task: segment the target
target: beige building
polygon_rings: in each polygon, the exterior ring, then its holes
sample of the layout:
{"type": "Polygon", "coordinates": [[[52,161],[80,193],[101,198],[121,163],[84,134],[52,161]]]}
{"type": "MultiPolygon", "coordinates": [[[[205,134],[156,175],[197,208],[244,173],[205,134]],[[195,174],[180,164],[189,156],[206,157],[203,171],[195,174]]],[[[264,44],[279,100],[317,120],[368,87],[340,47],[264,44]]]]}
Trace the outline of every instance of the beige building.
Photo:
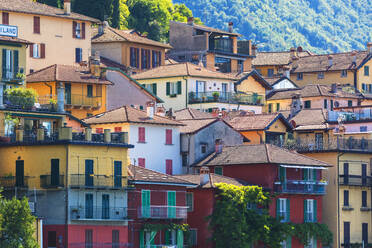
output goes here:
{"type": "Polygon", "coordinates": [[[100,21],[83,15],[71,12],[70,1],[65,1],[64,9],[55,8],[29,0],[2,0],[0,3],[0,9],[2,17],[2,24],[9,25],[13,25],[18,27],[18,37],[22,39],[26,39],[34,44],[27,47],[27,63],[26,74],[46,67],[55,64],[73,65],[82,61],[87,61],[91,53],[91,25],[100,21]]]}

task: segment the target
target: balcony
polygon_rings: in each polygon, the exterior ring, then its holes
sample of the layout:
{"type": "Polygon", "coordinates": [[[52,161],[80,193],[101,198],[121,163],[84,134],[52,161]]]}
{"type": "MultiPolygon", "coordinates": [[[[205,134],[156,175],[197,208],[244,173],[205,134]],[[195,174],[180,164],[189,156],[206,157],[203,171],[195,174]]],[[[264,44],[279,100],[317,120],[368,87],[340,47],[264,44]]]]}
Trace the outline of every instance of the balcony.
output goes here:
{"type": "Polygon", "coordinates": [[[118,189],[123,189],[126,185],[126,177],[120,176],[95,175],[75,174],[70,174],[69,177],[69,186],[75,188],[87,188],[118,189]]]}
{"type": "Polygon", "coordinates": [[[295,180],[288,180],[284,182],[279,181],[274,183],[274,191],[278,193],[302,194],[317,194],[322,195],[326,193],[326,188],[327,182],[319,181],[315,181],[295,180]]]}
{"type": "Polygon", "coordinates": [[[73,94],[69,95],[65,95],[65,105],[75,107],[90,108],[97,109],[101,107],[102,105],[102,97],[98,96],[89,96],[77,94],[73,94]]]}
{"type": "Polygon", "coordinates": [[[189,92],[189,104],[212,103],[218,102],[219,103],[239,104],[248,105],[258,105],[260,106],[264,104],[264,98],[262,95],[254,94],[236,93],[217,91],[212,91],[208,92],[189,92]]]}
{"type": "Polygon", "coordinates": [[[123,221],[127,219],[127,208],[121,208],[105,207],[91,206],[93,207],[85,206],[86,207],[78,206],[71,206],[70,209],[70,219],[73,220],[91,220],[112,221],[123,221]]]}
{"type": "Polygon", "coordinates": [[[28,183],[29,177],[18,177],[18,178],[15,176],[3,176],[5,177],[0,177],[0,187],[7,188],[12,188],[16,187],[23,188],[28,188],[28,183]]]}
{"type": "Polygon", "coordinates": [[[64,175],[55,176],[49,175],[40,175],[40,187],[43,188],[55,188],[64,187],[64,175]]]}
{"type": "Polygon", "coordinates": [[[372,185],[372,177],[368,176],[365,176],[363,177],[359,175],[340,175],[339,178],[339,183],[340,185],[359,186],[371,187],[372,185]]]}
{"type": "Polygon", "coordinates": [[[371,120],[372,118],[372,109],[365,109],[355,112],[335,111],[328,111],[328,121],[333,122],[338,122],[339,118],[340,119],[344,122],[360,121],[367,120],[371,120]]]}
{"type": "Polygon", "coordinates": [[[23,68],[20,69],[18,73],[18,69],[13,70],[15,69],[9,67],[3,66],[2,71],[3,72],[2,75],[1,81],[3,82],[14,83],[19,84],[17,83],[22,83],[24,80],[25,76],[23,73],[23,68]]]}
{"type": "MultiPolygon", "coordinates": [[[[104,243],[100,243],[96,242],[88,243],[82,242],[84,243],[69,243],[69,247],[72,248],[126,248],[133,247],[133,244],[129,243],[112,243],[108,242],[104,243]]],[[[151,248],[156,247],[152,245],[151,245],[151,248]]],[[[160,248],[163,248],[163,246],[160,246],[160,248]]],[[[165,245],[164,247],[166,247],[165,245]]]]}
{"type": "Polygon", "coordinates": [[[147,207],[140,207],[138,210],[138,218],[155,219],[186,219],[187,217],[187,211],[188,207],[174,206],[151,206],[147,207]]]}

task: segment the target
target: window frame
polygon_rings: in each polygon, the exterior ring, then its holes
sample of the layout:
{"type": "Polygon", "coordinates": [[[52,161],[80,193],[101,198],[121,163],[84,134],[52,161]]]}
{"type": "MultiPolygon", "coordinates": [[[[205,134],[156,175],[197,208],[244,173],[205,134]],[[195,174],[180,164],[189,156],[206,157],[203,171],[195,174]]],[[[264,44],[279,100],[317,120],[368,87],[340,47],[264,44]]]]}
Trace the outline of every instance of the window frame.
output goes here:
{"type": "Polygon", "coordinates": [[[318,72],[317,79],[324,79],[324,72],[318,72]]]}
{"type": "Polygon", "coordinates": [[[304,102],[304,109],[311,109],[311,100],[307,100],[305,101],[304,102]]]}
{"type": "Polygon", "coordinates": [[[344,190],[343,193],[343,206],[349,207],[350,206],[349,195],[349,190],[344,190]]]}
{"type": "Polygon", "coordinates": [[[348,70],[341,70],[341,76],[342,78],[346,78],[348,74],[347,71],[348,70]]]}
{"type": "Polygon", "coordinates": [[[223,166],[215,166],[214,169],[214,174],[223,176],[223,166]],[[216,169],[221,171],[222,172],[218,172],[217,174],[216,169]]]}
{"type": "Polygon", "coordinates": [[[297,73],[297,80],[303,80],[303,74],[304,73],[301,72],[297,73]]]}
{"type": "Polygon", "coordinates": [[[186,192],[186,206],[188,207],[187,212],[193,212],[194,210],[194,197],[193,192],[186,192]],[[191,203],[192,204],[187,204],[190,202],[189,202],[187,197],[188,195],[190,196],[191,194],[191,203]],[[191,205],[191,209],[190,206],[190,205],[191,205]]]}
{"type": "Polygon", "coordinates": [[[364,76],[369,76],[370,75],[369,70],[369,66],[364,66],[364,76]]]}

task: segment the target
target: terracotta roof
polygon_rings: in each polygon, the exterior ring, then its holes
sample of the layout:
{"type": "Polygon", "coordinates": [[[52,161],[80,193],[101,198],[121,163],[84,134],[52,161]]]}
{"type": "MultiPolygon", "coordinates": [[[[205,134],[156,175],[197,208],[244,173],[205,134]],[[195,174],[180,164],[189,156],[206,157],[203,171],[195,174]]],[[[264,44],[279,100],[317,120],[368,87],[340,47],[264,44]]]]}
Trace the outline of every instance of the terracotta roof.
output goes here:
{"type": "Polygon", "coordinates": [[[128,180],[134,182],[132,183],[140,182],[144,183],[148,182],[149,183],[170,184],[178,184],[184,186],[188,185],[189,186],[194,186],[194,184],[188,181],[184,180],[181,179],[175,176],[165,174],[148,169],[139,166],[129,165],[128,170],[129,177],[128,180]]]}
{"type": "Polygon", "coordinates": [[[98,33],[98,28],[94,28],[92,31],[92,43],[118,42],[130,42],[148,45],[166,48],[168,49],[173,48],[168,44],[167,44],[156,41],[143,37],[138,34],[134,32],[129,32],[125,30],[114,29],[114,28],[109,27],[105,27],[103,35],[98,33]]]}
{"type": "Polygon", "coordinates": [[[282,114],[278,113],[274,113],[276,114],[260,114],[243,116],[239,116],[235,117],[229,121],[229,123],[235,130],[240,131],[245,131],[264,130],[268,129],[276,120],[281,119],[283,123],[288,127],[286,128],[291,128],[291,126],[287,121],[282,114]]]}
{"type": "Polygon", "coordinates": [[[255,80],[261,84],[264,88],[268,89],[272,89],[272,87],[259,73],[255,70],[253,70],[249,72],[246,72],[239,74],[239,80],[235,83],[238,85],[242,83],[243,81],[252,76],[255,80]]]}
{"type": "Polygon", "coordinates": [[[174,64],[180,63],[175,60],[170,58],[166,58],[165,61],[165,65],[174,64]]]}
{"type": "Polygon", "coordinates": [[[1,36],[0,37],[0,41],[4,41],[14,43],[28,44],[32,44],[33,43],[26,40],[15,37],[1,36]]]}
{"type": "Polygon", "coordinates": [[[320,109],[303,109],[292,118],[291,117],[291,121],[293,120],[295,123],[297,129],[300,125],[301,126],[322,125],[326,123],[327,119],[327,111],[319,108],[320,109]]]}
{"type": "Polygon", "coordinates": [[[34,72],[28,75],[27,74],[26,83],[39,82],[53,82],[57,81],[68,82],[80,83],[99,84],[104,84],[109,85],[113,84],[109,81],[97,78],[92,76],[90,72],[88,67],[77,66],[65,65],[55,65],[50,66],[34,72]]]}
{"type": "Polygon", "coordinates": [[[205,67],[186,62],[185,63],[171,64],[162,66],[133,75],[133,78],[140,80],[142,79],[163,78],[172,77],[187,76],[205,78],[212,78],[221,79],[234,80],[238,79],[236,77],[219,72],[206,69],[205,67]]]}
{"type": "Polygon", "coordinates": [[[362,94],[358,92],[354,93],[350,93],[346,90],[351,90],[356,91],[351,87],[337,86],[336,94],[331,92],[331,85],[312,84],[308,84],[301,88],[293,89],[283,89],[275,90],[271,92],[267,95],[268,100],[291,99],[293,95],[298,94],[303,98],[306,97],[327,96],[327,97],[350,98],[363,98],[362,94]]]}
{"type": "Polygon", "coordinates": [[[291,73],[308,72],[334,71],[348,70],[357,68],[367,60],[369,60],[372,56],[368,55],[367,51],[355,51],[355,55],[356,59],[354,64],[353,61],[353,56],[354,58],[353,52],[339,53],[319,55],[308,56],[300,58],[292,63],[292,68],[291,73]],[[332,66],[329,65],[329,56],[333,57],[332,58],[332,66]]]}
{"type": "Polygon", "coordinates": [[[56,8],[45,4],[43,4],[29,0],[0,0],[0,11],[15,12],[31,14],[35,15],[50,16],[59,18],[63,18],[79,20],[92,22],[96,23],[101,22],[97,19],[96,19],[76,13],[71,12],[71,14],[67,15],[65,14],[63,9],[56,8]]]}
{"type": "MultiPolygon", "coordinates": [[[[201,186],[201,188],[215,188],[217,183],[222,183],[231,184],[237,186],[244,186],[248,185],[247,183],[242,180],[228,177],[211,173],[210,174],[210,178],[209,182],[201,186]]],[[[178,175],[174,177],[178,178],[200,186],[200,175],[192,174],[188,174],[184,175],[178,175]]]]}
{"type": "Polygon", "coordinates": [[[123,106],[91,117],[82,120],[88,124],[93,124],[116,123],[136,123],[153,124],[166,125],[179,126],[184,125],[177,121],[169,119],[168,118],[156,115],[151,119],[147,115],[146,111],[141,110],[131,107],[127,106],[123,106]]]}
{"type": "Polygon", "coordinates": [[[302,166],[325,167],[330,167],[331,165],[316,159],[311,158],[295,152],[269,144],[259,144],[255,145],[249,145],[229,146],[223,147],[222,152],[220,153],[213,153],[205,159],[197,164],[196,166],[204,166],[227,165],[238,165],[261,164],[273,164],[296,165],[302,166]]]}
{"type": "MultiPolygon", "coordinates": [[[[283,51],[279,52],[258,52],[255,57],[252,61],[252,65],[255,66],[276,65],[288,65],[292,62],[291,56],[291,52],[289,51],[283,51]]],[[[304,52],[297,52],[297,56],[302,57],[311,55],[313,54],[307,51],[302,51],[304,52]]]]}
{"type": "Polygon", "coordinates": [[[125,72],[127,72],[128,68],[124,65],[116,62],[110,59],[100,56],[100,63],[102,67],[110,67],[117,68],[125,72]]]}
{"type": "Polygon", "coordinates": [[[199,119],[214,118],[212,115],[212,114],[195,109],[191,108],[187,108],[176,111],[175,111],[173,115],[175,116],[176,120],[182,120],[199,119]]]}
{"type": "Polygon", "coordinates": [[[210,118],[206,119],[202,119],[184,120],[178,120],[185,125],[180,128],[180,132],[183,133],[193,133],[197,132],[202,129],[220,120],[216,118],[210,118]]]}
{"type": "MultiPolygon", "coordinates": [[[[209,27],[204,25],[200,25],[193,23],[193,25],[192,26],[197,29],[205,31],[210,32],[216,33],[229,35],[236,36],[241,36],[241,34],[232,32],[230,32],[220,29],[209,27]]],[[[180,22],[170,21],[175,23],[184,25],[188,25],[190,24],[180,22]]]]}

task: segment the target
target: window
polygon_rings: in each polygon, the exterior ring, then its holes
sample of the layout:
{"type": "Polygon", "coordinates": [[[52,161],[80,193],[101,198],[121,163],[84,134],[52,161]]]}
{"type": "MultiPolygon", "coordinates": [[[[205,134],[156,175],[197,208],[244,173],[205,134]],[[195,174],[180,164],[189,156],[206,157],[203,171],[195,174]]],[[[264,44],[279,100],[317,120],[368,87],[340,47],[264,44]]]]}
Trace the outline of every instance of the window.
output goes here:
{"type": "Polygon", "coordinates": [[[187,166],[188,164],[188,157],[186,153],[183,153],[182,156],[182,166],[187,166]]]}
{"type": "Polygon", "coordinates": [[[223,175],[223,167],[217,166],[214,168],[214,173],[218,175],[223,175]]]}
{"type": "Polygon", "coordinates": [[[362,91],[367,91],[367,85],[363,83],[362,84],[362,91]]]}
{"type": "Polygon", "coordinates": [[[102,194],[102,219],[109,219],[110,217],[110,210],[109,205],[110,207],[109,200],[109,195],[107,194],[102,194]]]}
{"type": "Polygon", "coordinates": [[[360,126],[360,132],[367,132],[367,126],[360,126]]]}
{"type": "Polygon", "coordinates": [[[87,97],[93,97],[93,85],[87,85],[87,97]]]}
{"type": "Polygon", "coordinates": [[[168,159],[166,161],[166,174],[171,175],[173,175],[173,164],[172,166],[173,161],[168,159]]]}
{"type": "Polygon", "coordinates": [[[93,186],[94,184],[94,161],[89,159],[86,159],[85,162],[85,186],[93,186]]]}
{"type": "Polygon", "coordinates": [[[150,50],[146,49],[141,49],[141,67],[142,69],[146,69],[150,68],[150,50]]]}
{"type": "Polygon", "coordinates": [[[186,205],[188,208],[189,209],[186,211],[191,212],[193,211],[193,204],[194,206],[193,197],[193,193],[191,192],[186,192],[186,205]]]}
{"type": "Polygon", "coordinates": [[[81,23],[73,21],[72,25],[73,25],[72,29],[73,35],[72,33],[73,38],[81,39],[85,39],[85,23],[81,23]]]}
{"type": "Polygon", "coordinates": [[[122,127],[114,127],[114,132],[122,132],[122,127]]]}
{"type": "Polygon", "coordinates": [[[279,198],[277,199],[276,212],[276,216],[281,219],[281,222],[289,222],[290,220],[290,200],[285,198],[279,198]]]}
{"type": "Polygon", "coordinates": [[[189,245],[192,247],[197,245],[197,229],[190,228],[189,245]]]}
{"type": "Polygon", "coordinates": [[[317,220],[317,201],[312,199],[307,199],[305,200],[304,201],[304,222],[308,223],[309,222],[316,222],[317,220]]]}
{"type": "Polygon", "coordinates": [[[349,206],[349,191],[348,190],[344,190],[343,193],[344,199],[343,203],[344,201],[343,205],[345,206],[349,206]]]}
{"type": "Polygon", "coordinates": [[[353,104],[352,100],[348,100],[348,107],[352,107],[353,105],[353,104]]]}
{"type": "Polygon", "coordinates": [[[76,63],[80,63],[83,59],[82,50],[82,48],[75,48],[75,61],[76,63]]]}
{"type": "Polygon", "coordinates": [[[344,229],[343,227],[344,233],[344,247],[350,247],[350,222],[344,222],[344,229]]]}
{"type": "Polygon", "coordinates": [[[147,142],[145,140],[145,127],[139,127],[138,130],[138,143],[143,143],[147,142]]]}
{"type": "Polygon", "coordinates": [[[174,96],[180,94],[182,94],[182,85],[181,81],[177,81],[179,82],[167,82],[166,85],[166,95],[169,96],[174,96]]]}
{"type": "Polygon", "coordinates": [[[166,140],[165,144],[168,145],[172,145],[172,129],[166,129],[166,140]]]}
{"type": "Polygon", "coordinates": [[[332,111],[334,106],[333,100],[330,100],[330,105],[332,111]]]}
{"type": "Polygon", "coordinates": [[[151,195],[151,191],[149,190],[142,190],[141,193],[141,209],[142,217],[150,217],[151,213],[151,195]]]}
{"type": "Polygon", "coordinates": [[[276,110],[277,112],[280,111],[280,103],[276,103],[276,110]]]}
{"type": "Polygon", "coordinates": [[[57,246],[57,236],[56,231],[48,231],[48,239],[47,244],[48,248],[56,248],[57,246]]]}
{"type": "Polygon", "coordinates": [[[291,248],[291,244],[292,238],[290,235],[288,238],[287,236],[287,239],[282,241],[281,243],[281,247],[284,248],[291,248]]]}
{"type": "Polygon", "coordinates": [[[342,70],[341,73],[341,77],[347,77],[347,70],[342,70]]]}
{"type": "Polygon", "coordinates": [[[369,66],[364,66],[364,74],[365,76],[369,76],[369,66]]]}
{"type": "Polygon", "coordinates": [[[14,50],[2,49],[2,59],[3,63],[2,70],[2,78],[5,79],[14,79],[19,70],[19,54],[18,50],[14,50]]]}
{"type": "Polygon", "coordinates": [[[30,57],[35,58],[45,58],[45,44],[41,43],[42,44],[36,44],[30,45],[30,57]]]}
{"type": "Polygon", "coordinates": [[[311,101],[310,100],[306,100],[304,103],[304,108],[306,109],[310,109],[311,107],[311,101]]]}
{"type": "Polygon", "coordinates": [[[88,219],[92,219],[93,217],[93,194],[89,193],[85,194],[85,218],[88,219]]]}
{"type": "Polygon", "coordinates": [[[207,144],[202,144],[201,147],[201,153],[204,154],[207,152],[207,144]]]}
{"type": "Polygon", "coordinates": [[[139,48],[137,48],[131,47],[130,50],[130,66],[134,68],[139,68],[139,48]]]}
{"type": "Polygon", "coordinates": [[[153,68],[157,67],[161,65],[161,51],[154,51],[153,49],[152,54],[152,66],[153,68]]]}
{"type": "Polygon", "coordinates": [[[362,191],[362,207],[367,207],[367,191],[362,191]]]}
{"type": "Polygon", "coordinates": [[[2,12],[2,24],[5,25],[9,25],[9,13],[7,12],[2,12]]]}
{"type": "Polygon", "coordinates": [[[344,174],[343,175],[344,182],[344,185],[348,185],[349,177],[349,165],[348,163],[344,163],[343,168],[344,166],[343,171],[344,174]]]}
{"type": "Polygon", "coordinates": [[[122,161],[114,161],[114,186],[117,188],[121,188],[122,186],[122,161]]]}
{"type": "Polygon", "coordinates": [[[91,229],[86,229],[85,232],[85,248],[93,248],[93,230],[91,229]]]}
{"type": "Polygon", "coordinates": [[[303,73],[297,73],[297,80],[303,80],[303,73]]]}
{"type": "Polygon", "coordinates": [[[327,109],[328,105],[328,100],[326,99],[324,99],[324,109],[327,109]]]}
{"type": "Polygon", "coordinates": [[[368,84],[368,92],[371,93],[372,93],[372,84],[368,84]]]}
{"type": "Polygon", "coordinates": [[[268,77],[273,77],[274,75],[274,69],[268,69],[268,77]]]}
{"type": "Polygon", "coordinates": [[[176,191],[167,191],[167,196],[168,214],[168,218],[176,218],[176,191]]]}
{"type": "Polygon", "coordinates": [[[102,134],[103,132],[103,128],[96,128],[96,134],[102,134]]]}
{"type": "Polygon", "coordinates": [[[270,104],[272,103],[268,104],[268,113],[272,113],[272,104],[270,104]]]}
{"type": "Polygon", "coordinates": [[[119,233],[120,234],[119,230],[112,230],[112,248],[119,248],[120,246],[120,238],[118,237],[120,237],[119,233]]]}
{"type": "Polygon", "coordinates": [[[362,240],[365,245],[365,247],[368,247],[369,246],[368,239],[368,223],[362,223],[362,240]]]}
{"type": "Polygon", "coordinates": [[[145,168],[145,158],[138,158],[138,166],[143,167],[141,168],[145,168]]]}
{"type": "Polygon", "coordinates": [[[157,84],[155,83],[151,83],[153,84],[143,84],[142,86],[147,89],[147,90],[155,95],[157,95],[157,84]]]}
{"type": "Polygon", "coordinates": [[[40,17],[36,16],[34,16],[33,21],[33,32],[36,34],[40,34],[40,17]]]}
{"type": "Polygon", "coordinates": [[[324,72],[319,72],[318,75],[318,79],[324,79],[324,72]]]}
{"type": "Polygon", "coordinates": [[[311,238],[310,237],[309,242],[308,244],[303,247],[305,248],[316,248],[317,246],[317,240],[315,238],[311,238]]]}

